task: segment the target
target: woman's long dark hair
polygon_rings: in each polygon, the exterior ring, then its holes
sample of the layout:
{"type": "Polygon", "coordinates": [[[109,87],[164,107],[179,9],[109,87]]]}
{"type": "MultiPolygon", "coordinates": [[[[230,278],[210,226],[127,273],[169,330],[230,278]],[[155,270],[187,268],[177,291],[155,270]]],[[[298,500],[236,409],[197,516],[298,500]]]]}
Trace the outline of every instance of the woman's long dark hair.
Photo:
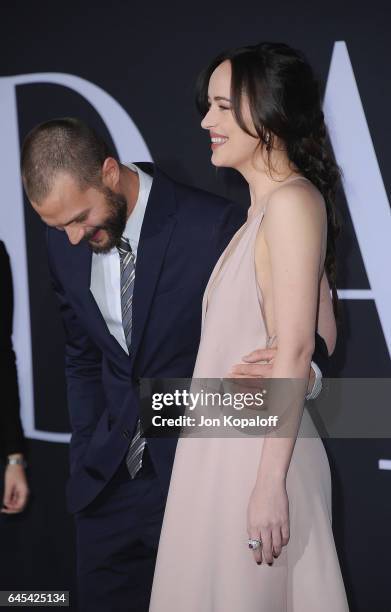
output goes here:
{"type": "Polygon", "coordinates": [[[242,113],[242,92],[247,95],[252,118],[257,135],[268,154],[270,171],[270,155],[273,148],[273,140],[275,136],[283,142],[290,162],[320,190],[326,203],[328,229],[325,268],[332,292],[334,312],[338,314],[338,299],[336,285],[336,241],[339,231],[339,224],[335,207],[335,196],[341,173],[336,163],[329,141],[323,115],[319,84],[311,68],[302,53],[282,43],[264,42],[256,45],[244,47],[225,52],[216,57],[198,78],[196,96],[197,107],[203,116],[208,112],[208,87],[210,78],[213,72],[223,61],[230,60],[232,70],[231,87],[232,109],[238,125],[247,133],[254,136],[246,125],[242,113]]]}

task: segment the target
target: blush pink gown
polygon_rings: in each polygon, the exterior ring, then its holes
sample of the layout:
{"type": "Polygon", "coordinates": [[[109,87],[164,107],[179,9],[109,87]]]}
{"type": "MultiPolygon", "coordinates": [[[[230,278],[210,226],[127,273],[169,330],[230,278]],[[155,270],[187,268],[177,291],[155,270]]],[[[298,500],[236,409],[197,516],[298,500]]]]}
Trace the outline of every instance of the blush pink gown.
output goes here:
{"type": "MultiPolygon", "coordinates": [[[[347,612],[348,605],[332,532],[330,468],[323,444],[305,406],[299,434],[295,445],[287,477],[290,518],[290,540],[272,566],[256,564],[247,545],[246,513],[250,494],[255,482],[263,440],[247,436],[237,437],[181,438],[178,443],[159,547],[149,612],[347,612]]],[[[267,347],[268,340],[262,308],[262,296],[256,280],[254,253],[256,236],[264,215],[265,198],[235,235],[217,263],[205,291],[203,302],[202,331],[194,378],[218,378],[226,376],[231,366],[257,347],[267,347]]]]}

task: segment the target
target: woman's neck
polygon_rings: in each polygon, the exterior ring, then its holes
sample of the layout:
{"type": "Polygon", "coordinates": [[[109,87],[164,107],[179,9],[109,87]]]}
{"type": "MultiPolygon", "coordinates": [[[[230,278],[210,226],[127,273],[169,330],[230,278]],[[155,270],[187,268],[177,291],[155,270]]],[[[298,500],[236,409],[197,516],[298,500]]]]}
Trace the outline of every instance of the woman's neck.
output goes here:
{"type": "Polygon", "coordinates": [[[269,169],[266,154],[262,157],[261,153],[248,162],[244,167],[238,169],[248,183],[250,192],[251,204],[250,209],[255,208],[260,201],[269,193],[279,186],[283,182],[292,177],[301,175],[297,169],[290,163],[285,151],[281,151],[273,150],[270,159],[271,172],[269,169]]]}

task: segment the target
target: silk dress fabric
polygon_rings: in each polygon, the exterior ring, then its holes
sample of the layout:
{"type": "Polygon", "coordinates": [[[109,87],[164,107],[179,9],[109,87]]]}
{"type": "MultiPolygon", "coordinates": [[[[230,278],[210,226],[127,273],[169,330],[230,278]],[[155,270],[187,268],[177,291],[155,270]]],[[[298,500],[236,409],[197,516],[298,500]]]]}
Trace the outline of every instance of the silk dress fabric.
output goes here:
{"type": "MultiPolygon", "coordinates": [[[[290,520],[290,540],[272,566],[265,564],[257,565],[247,545],[246,515],[249,498],[254,485],[264,439],[249,436],[231,437],[183,437],[178,442],[160,541],[149,612],[283,612],[347,612],[348,604],[332,531],[330,469],[325,449],[305,406],[287,477],[290,520]]],[[[256,279],[254,252],[256,237],[267,207],[266,195],[235,235],[217,263],[206,288],[203,300],[201,340],[193,378],[217,378],[226,376],[232,365],[241,361],[241,357],[258,347],[270,345],[262,308],[262,295],[256,279]]],[[[314,189],[313,185],[303,177],[294,177],[309,188],[314,189]]]]}

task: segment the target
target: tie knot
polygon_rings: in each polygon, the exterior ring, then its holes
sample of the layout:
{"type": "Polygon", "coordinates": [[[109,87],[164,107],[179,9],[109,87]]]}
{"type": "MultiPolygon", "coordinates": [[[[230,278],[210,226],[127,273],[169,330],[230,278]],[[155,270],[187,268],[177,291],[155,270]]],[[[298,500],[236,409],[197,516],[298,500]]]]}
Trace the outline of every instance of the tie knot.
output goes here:
{"type": "Polygon", "coordinates": [[[122,236],[121,237],[119,246],[117,246],[118,251],[121,258],[125,257],[128,253],[132,253],[132,251],[128,237],[122,236]]]}

